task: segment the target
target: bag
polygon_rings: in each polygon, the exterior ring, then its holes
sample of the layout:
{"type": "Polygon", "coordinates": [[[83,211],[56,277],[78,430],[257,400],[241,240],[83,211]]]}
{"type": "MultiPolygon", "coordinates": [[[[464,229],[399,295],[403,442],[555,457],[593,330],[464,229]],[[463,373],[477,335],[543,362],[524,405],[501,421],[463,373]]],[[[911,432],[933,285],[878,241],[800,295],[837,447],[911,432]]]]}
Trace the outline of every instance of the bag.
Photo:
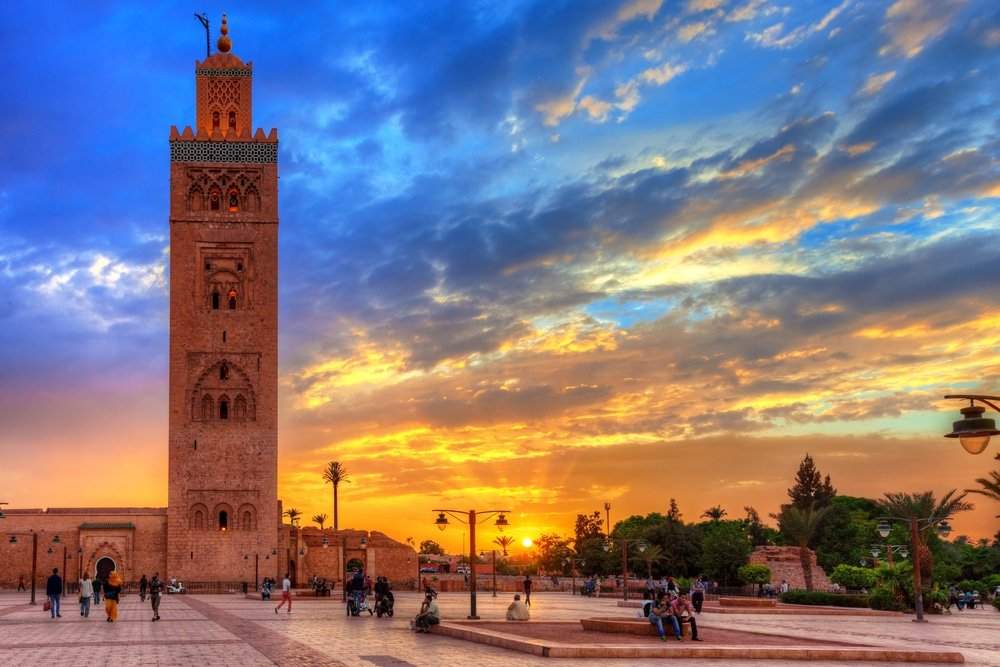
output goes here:
{"type": "Polygon", "coordinates": [[[51,602],[47,600],[46,600],[43,605],[43,611],[47,611],[46,612],[51,610],[51,602]]]}

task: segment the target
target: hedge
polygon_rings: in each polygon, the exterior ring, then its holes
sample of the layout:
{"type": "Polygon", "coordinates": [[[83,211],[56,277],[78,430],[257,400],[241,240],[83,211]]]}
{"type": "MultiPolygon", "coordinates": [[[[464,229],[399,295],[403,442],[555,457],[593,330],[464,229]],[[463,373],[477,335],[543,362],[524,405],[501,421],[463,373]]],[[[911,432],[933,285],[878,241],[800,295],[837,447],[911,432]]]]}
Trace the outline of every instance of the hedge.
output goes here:
{"type": "Polygon", "coordinates": [[[780,598],[782,602],[792,604],[868,608],[868,596],[864,595],[837,594],[815,591],[793,590],[782,594],[780,598]]]}

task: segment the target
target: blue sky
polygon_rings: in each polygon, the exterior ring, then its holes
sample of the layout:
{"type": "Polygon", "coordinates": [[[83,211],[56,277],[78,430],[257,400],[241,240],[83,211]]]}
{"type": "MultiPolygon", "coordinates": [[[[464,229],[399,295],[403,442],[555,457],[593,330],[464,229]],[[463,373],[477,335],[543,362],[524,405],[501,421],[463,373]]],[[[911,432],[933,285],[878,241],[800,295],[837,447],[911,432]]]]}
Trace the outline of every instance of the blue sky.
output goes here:
{"type": "MultiPolygon", "coordinates": [[[[287,502],[321,510],[322,486],[315,471],[326,459],[344,458],[362,481],[351,500],[373,517],[416,529],[423,516],[402,511],[426,493],[520,500],[538,528],[558,526],[603,497],[644,512],[656,479],[611,472],[628,455],[679,464],[667,453],[680,446],[717,448],[719,497],[705,497],[688,481],[675,492],[682,503],[777,505],[798,459],[809,449],[824,468],[854,479],[842,491],[873,495],[889,490],[877,475],[851,475],[858,456],[883,470],[904,446],[923,453],[898,481],[914,489],[963,487],[985,472],[989,460],[964,457],[939,437],[957,413],[939,398],[953,387],[998,391],[1000,124],[995,73],[1000,57],[1000,8],[987,1],[773,2],[766,0],[632,0],[621,2],[321,3],[287,10],[271,3],[205,4],[215,36],[221,13],[228,10],[234,53],[254,63],[255,123],[280,130],[282,490],[287,502]],[[732,454],[735,446],[760,454],[750,461],[732,454]]],[[[30,443],[38,458],[72,478],[72,458],[114,455],[142,474],[110,495],[72,485],[54,499],[64,504],[163,500],[166,426],[168,130],[194,121],[193,63],[204,56],[204,36],[189,7],[175,3],[12,3],[0,7],[0,65],[5,100],[0,129],[0,376],[0,454],[11,455],[30,443]]],[[[0,480],[31,503],[49,504],[30,489],[32,461],[20,456],[0,480]]],[[[968,530],[987,533],[992,507],[969,519],[968,530]]]]}

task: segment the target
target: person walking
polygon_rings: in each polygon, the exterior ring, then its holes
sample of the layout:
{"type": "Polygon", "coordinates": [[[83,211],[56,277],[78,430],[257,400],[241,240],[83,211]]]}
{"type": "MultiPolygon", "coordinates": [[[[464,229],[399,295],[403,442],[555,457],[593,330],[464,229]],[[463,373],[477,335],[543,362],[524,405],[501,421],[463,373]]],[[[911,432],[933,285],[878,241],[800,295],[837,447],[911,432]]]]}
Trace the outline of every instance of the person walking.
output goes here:
{"type": "Polygon", "coordinates": [[[17,591],[25,591],[26,589],[25,582],[25,578],[23,574],[22,573],[19,577],[18,582],[17,591]]]}
{"type": "Polygon", "coordinates": [[[113,570],[109,575],[107,580],[104,584],[105,609],[107,616],[107,622],[111,623],[116,621],[118,617],[118,608],[123,581],[117,570],[113,570]]]}
{"type": "Polygon", "coordinates": [[[103,585],[103,582],[97,576],[92,580],[93,584],[93,602],[95,606],[100,604],[101,593],[103,585]]]}
{"type": "Polygon", "coordinates": [[[60,609],[60,603],[63,587],[62,579],[58,573],[58,568],[54,568],[51,576],[47,579],[46,590],[46,594],[49,600],[51,617],[53,619],[61,616],[60,609]]]}
{"type": "Polygon", "coordinates": [[[530,575],[526,575],[526,576],[523,582],[523,589],[525,596],[524,604],[527,606],[531,606],[531,602],[530,598],[532,589],[532,581],[530,575]]]}
{"type": "Polygon", "coordinates": [[[291,613],[292,606],[291,591],[291,583],[288,572],[286,572],[282,582],[282,599],[278,606],[274,608],[277,615],[279,609],[287,602],[288,606],[287,613],[291,613]]]}
{"type": "Polygon", "coordinates": [[[163,583],[159,578],[158,573],[155,573],[149,583],[148,590],[150,597],[153,614],[152,622],[160,620],[159,610],[163,588],[163,583]]]}
{"type": "Polygon", "coordinates": [[[703,579],[700,575],[692,584],[691,589],[691,601],[696,613],[700,614],[701,612],[705,597],[705,584],[703,579]]]}
{"type": "Polygon", "coordinates": [[[145,601],[148,585],[148,581],[146,575],[142,574],[139,584],[140,601],[143,602],[145,601]]]}
{"type": "Polygon", "coordinates": [[[89,617],[90,606],[93,593],[93,586],[89,576],[89,573],[85,572],[82,579],[79,582],[79,592],[80,614],[83,617],[89,617]]]}

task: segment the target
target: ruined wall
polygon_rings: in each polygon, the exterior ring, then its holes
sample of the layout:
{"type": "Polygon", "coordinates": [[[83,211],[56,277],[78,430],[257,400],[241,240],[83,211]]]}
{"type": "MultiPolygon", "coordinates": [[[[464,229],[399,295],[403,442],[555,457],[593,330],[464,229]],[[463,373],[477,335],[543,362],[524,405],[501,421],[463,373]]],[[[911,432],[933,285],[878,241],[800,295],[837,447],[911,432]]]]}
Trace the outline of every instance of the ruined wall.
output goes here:
{"type": "MultiPolygon", "coordinates": [[[[769,566],[771,573],[771,583],[776,586],[780,585],[783,580],[788,582],[791,589],[806,589],[805,580],[798,547],[784,546],[762,546],[755,548],[749,559],[749,563],[769,566]]],[[[815,553],[810,549],[809,554],[814,590],[824,591],[832,588],[831,583],[822,568],[817,566],[815,553]]]]}

